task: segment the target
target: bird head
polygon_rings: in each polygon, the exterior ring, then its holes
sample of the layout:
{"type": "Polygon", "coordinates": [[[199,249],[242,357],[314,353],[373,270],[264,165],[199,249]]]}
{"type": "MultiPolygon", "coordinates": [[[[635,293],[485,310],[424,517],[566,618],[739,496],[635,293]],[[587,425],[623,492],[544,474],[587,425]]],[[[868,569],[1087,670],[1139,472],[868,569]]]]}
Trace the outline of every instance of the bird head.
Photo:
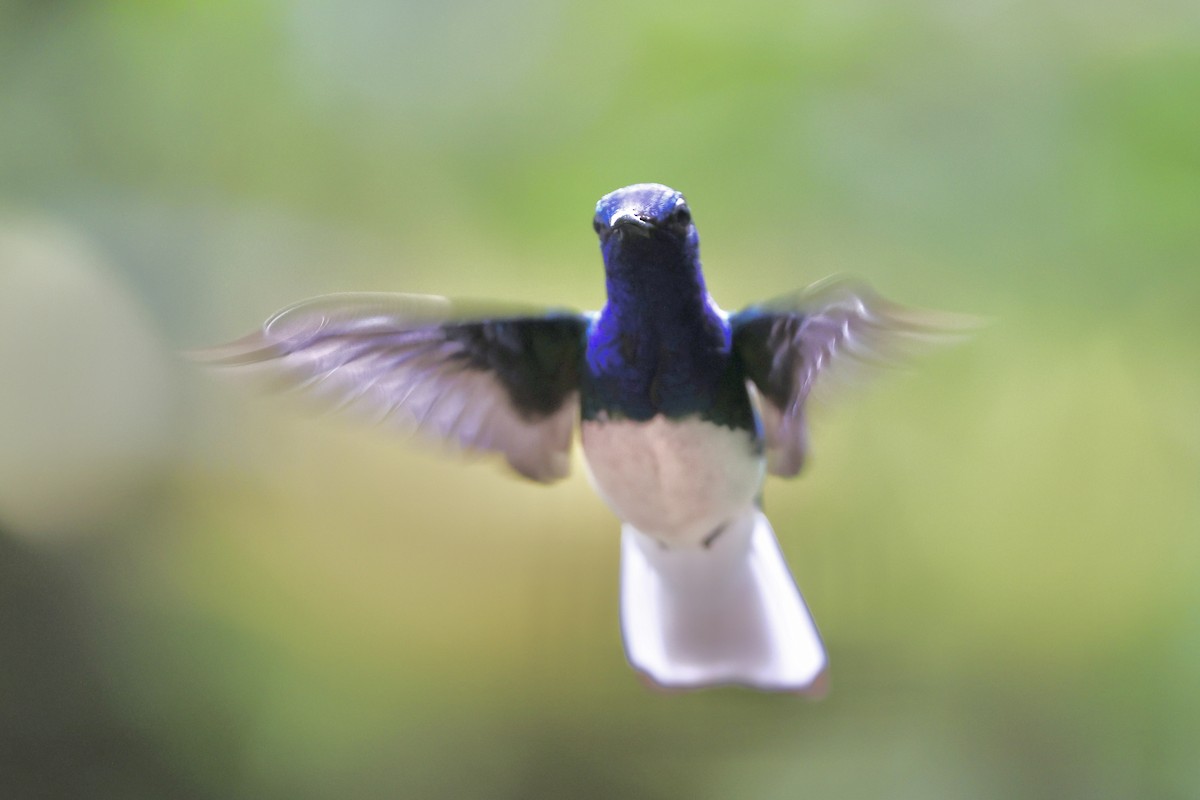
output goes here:
{"type": "Polygon", "coordinates": [[[679,262],[690,264],[697,255],[698,239],[687,202],[681,193],[661,184],[647,183],[628,186],[605,195],[597,203],[593,226],[599,238],[607,267],[611,270],[623,263],[634,261],[642,264],[679,262]]]}

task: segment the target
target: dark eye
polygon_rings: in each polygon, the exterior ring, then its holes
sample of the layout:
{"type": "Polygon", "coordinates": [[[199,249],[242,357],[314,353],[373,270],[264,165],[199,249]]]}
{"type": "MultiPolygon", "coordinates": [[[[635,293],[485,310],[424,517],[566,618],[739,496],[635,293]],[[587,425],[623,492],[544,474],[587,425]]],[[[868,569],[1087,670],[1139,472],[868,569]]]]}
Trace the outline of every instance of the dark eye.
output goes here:
{"type": "Polygon", "coordinates": [[[594,231],[598,234],[602,231],[604,227],[604,223],[599,219],[594,219],[593,223],[593,227],[594,231]]]}
{"type": "Polygon", "coordinates": [[[679,225],[686,225],[691,223],[692,219],[689,209],[685,206],[680,206],[672,213],[671,218],[672,222],[679,225]]]}

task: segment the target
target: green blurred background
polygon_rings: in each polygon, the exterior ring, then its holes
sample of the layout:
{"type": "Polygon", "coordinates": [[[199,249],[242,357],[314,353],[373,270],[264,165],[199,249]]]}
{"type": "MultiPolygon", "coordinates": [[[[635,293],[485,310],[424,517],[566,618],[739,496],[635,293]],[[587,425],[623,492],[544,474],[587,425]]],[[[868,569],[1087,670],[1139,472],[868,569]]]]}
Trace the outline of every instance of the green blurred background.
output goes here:
{"type": "Polygon", "coordinates": [[[512,2],[62,2],[0,1],[0,798],[1002,798],[1200,797],[1200,179],[1200,6],[1192,0],[1141,3],[836,0],[689,4],[512,2]],[[623,661],[617,622],[617,526],[581,475],[549,489],[513,480],[493,463],[468,463],[238,391],[179,362],[174,352],[244,334],[282,304],[333,290],[404,290],[598,307],[604,284],[589,217],[600,194],[635,181],[661,181],[687,192],[700,227],[710,290],[729,309],[841,272],[858,273],[895,300],[993,317],[982,336],[816,410],[813,461],[800,481],[768,483],[767,507],[831,650],[833,692],[821,703],[730,689],[667,697],[643,690],[623,661]]]}

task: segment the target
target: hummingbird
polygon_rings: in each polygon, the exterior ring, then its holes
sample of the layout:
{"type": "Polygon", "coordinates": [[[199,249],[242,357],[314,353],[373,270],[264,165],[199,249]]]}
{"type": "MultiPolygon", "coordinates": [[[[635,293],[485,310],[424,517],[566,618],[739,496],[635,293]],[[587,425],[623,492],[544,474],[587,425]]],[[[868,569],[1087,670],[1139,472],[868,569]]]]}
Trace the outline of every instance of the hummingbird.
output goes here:
{"type": "Polygon", "coordinates": [[[246,338],[198,354],[213,365],[266,371],[283,385],[320,400],[470,451],[498,454],[521,477],[548,484],[567,476],[576,430],[593,488],[620,520],[620,622],[627,661],[650,685],[670,691],[729,685],[820,696],[826,687],[827,651],[761,505],[765,475],[792,477],[801,471],[809,447],[806,407],[816,381],[842,363],[888,361],[911,346],[949,336],[957,325],[950,318],[885,302],[862,283],[843,278],[826,280],[800,291],[727,314],[707,292],[691,208],[680,191],[647,182],[618,189],[599,199],[592,222],[604,261],[607,301],[598,313],[457,301],[435,296],[391,293],[340,293],[308,299],[281,310],[246,338]]]}

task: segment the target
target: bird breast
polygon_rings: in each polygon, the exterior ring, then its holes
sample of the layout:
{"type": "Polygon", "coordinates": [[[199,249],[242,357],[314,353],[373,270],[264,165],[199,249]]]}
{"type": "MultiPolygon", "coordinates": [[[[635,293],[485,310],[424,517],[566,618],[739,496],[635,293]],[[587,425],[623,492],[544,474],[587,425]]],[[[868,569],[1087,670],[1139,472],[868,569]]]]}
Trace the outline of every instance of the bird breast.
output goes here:
{"type": "Polygon", "coordinates": [[[751,432],[718,425],[695,416],[675,421],[660,415],[646,421],[598,419],[585,421],[582,426],[582,445],[592,483],[603,499],[622,520],[669,546],[696,546],[713,536],[729,519],[753,504],[763,481],[764,467],[751,432]]]}

